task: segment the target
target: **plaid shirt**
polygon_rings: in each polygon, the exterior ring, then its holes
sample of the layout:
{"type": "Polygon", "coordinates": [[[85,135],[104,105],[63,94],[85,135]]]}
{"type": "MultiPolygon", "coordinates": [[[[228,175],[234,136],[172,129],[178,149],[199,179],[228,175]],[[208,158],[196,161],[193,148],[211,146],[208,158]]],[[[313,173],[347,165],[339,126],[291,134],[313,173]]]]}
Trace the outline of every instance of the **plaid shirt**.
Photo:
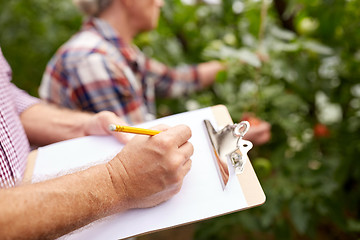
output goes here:
{"type": "Polygon", "coordinates": [[[152,59],[148,59],[136,47],[125,44],[110,25],[102,20],[96,18],[87,20],[80,32],[75,35],[59,49],[48,65],[44,74],[39,92],[40,97],[50,102],[74,109],[80,109],[95,112],[106,110],[112,111],[121,116],[130,124],[140,123],[154,118],[155,110],[155,96],[168,97],[178,97],[191,92],[200,88],[196,67],[187,65],[176,68],[170,68],[152,59]]]}
{"type": "Polygon", "coordinates": [[[39,100],[28,95],[24,92],[20,90],[10,83],[11,77],[11,70],[3,56],[0,47],[0,188],[10,187],[15,186],[16,183],[22,180],[27,161],[26,160],[30,149],[27,137],[21,123],[19,116],[23,111],[31,105],[37,103],[39,100]]]}

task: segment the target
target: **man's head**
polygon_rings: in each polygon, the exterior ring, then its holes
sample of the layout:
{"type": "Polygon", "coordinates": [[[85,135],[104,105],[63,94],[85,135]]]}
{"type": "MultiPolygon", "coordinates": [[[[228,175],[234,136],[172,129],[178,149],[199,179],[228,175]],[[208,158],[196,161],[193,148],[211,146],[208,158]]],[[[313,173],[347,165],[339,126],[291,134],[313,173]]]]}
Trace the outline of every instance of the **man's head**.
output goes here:
{"type": "Polygon", "coordinates": [[[154,29],[157,25],[160,12],[160,9],[163,5],[163,0],[73,0],[74,2],[81,11],[88,16],[93,17],[101,17],[106,14],[111,14],[113,18],[117,18],[126,19],[129,24],[138,32],[148,31],[154,29]]]}

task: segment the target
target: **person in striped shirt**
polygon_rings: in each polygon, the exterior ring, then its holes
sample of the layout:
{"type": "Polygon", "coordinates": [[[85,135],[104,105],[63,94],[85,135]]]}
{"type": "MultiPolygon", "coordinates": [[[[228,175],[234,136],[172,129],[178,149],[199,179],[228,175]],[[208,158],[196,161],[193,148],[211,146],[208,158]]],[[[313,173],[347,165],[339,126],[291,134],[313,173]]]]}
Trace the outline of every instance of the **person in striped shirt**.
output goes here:
{"type": "Polygon", "coordinates": [[[89,135],[107,135],[112,134],[107,126],[111,123],[124,123],[121,119],[112,112],[104,111],[97,114],[70,110],[57,107],[30,96],[11,83],[11,70],[3,56],[0,47],[0,239],[54,239],[103,217],[130,209],[151,207],[169,199],[180,190],[183,179],[190,169],[193,146],[188,140],[191,136],[191,131],[187,126],[181,125],[170,128],[166,126],[158,126],[154,128],[163,131],[155,136],[136,136],[129,141],[124,133],[115,135],[121,142],[128,142],[121,151],[109,162],[90,167],[88,169],[34,184],[22,183],[24,173],[30,148],[30,144],[39,146],[67,139],[89,135]]]}
{"type": "Polygon", "coordinates": [[[154,119],[156,111],[155,106],[155,97],[179,97],[204,88],[212,84],[218,71],[225,69],[223,64],[217,61],[212,61],[190,66],[185,65],[172,68],[153,59],[147,58],[133,43],[133,39],[137,34],[154,29],[157,25],[160,9],[163,4],[163,0],[73,0],[88,18],[81,30],[63,45],[59,49],[47,65],[39,91],[40,98],[73,109],[80,109],[93,112],[98,112],[104,110],[109,110],[124,118],[130,124],[135,124],[154,119]]]}

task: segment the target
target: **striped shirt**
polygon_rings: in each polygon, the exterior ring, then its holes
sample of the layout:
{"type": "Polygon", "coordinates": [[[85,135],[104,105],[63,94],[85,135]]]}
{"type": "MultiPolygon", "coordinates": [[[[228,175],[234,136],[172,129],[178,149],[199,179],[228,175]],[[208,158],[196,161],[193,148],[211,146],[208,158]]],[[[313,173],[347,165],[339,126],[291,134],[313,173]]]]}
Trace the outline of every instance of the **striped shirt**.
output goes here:
{"type": "Polygon", "coordinates": [[[11,78],[11,70],[8,64],[4,58],[0,47],[0,188],[12,187],[22,180],[26,165],[27,156],[30,150],[29,143],[19,117],[22,112],[31,105],[38,102],[39,100],[30,96],[18,88],[10,82],[11,78]]]}
{"type": "Polygon", "coordinates": [[[87,20],[80,32],[75,35],[59,49],[48,64],[44,74],[39,92],[40,97],[50,102],[74,109],[81,109],[87,111],[98,112],[104,110],[112,111],[124,118],[130,124],[140,123],[152,119],[155,113],[155,95],[161,97],[178,97],[194,91],[200,88],[196,66],[183,65],[177,68],[170,68],[159,62],[148,58],[138,49],[132,45],[125,44],[110,25],[102,20],[96,18],[87,20]]]}

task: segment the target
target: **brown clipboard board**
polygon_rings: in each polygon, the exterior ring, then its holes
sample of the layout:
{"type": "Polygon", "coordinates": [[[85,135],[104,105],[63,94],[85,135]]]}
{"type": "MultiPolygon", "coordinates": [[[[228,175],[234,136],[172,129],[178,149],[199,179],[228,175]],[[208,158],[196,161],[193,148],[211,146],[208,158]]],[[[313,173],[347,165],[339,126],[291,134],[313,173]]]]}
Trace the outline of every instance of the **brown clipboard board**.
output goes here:
{"type": "Polygon", "coordinates": [[[35,166],[37,156],[38,152],[38,150],[36,149],[30,152],[27,158],[27,164],[23,179],[23,181],[22,182],[26,184],[27,183],[31,183],[32,178],[35,166]]]}
{"type": "MultiPolygon", "coordinates": [[[[190,221],[183,224],[174,225],[170,227],[162,228],[152,231],[144,232],[140,234],[134,235],[131,237],[141,236],[161,231],[170,231],[175,228],[195,223],[201,221],[210,219],[216,217],[229,214],[234,212],[243,211],[243,210],[261,205],[265,202],[266,198],[262,188],[250,161],[248,161],[245,165],[242,173],[236,176],[243,192],[243,194],[247,204],[247,207],[240,210],[233,211],[202,219],[194,221],[190,221]]],[[[228,110],[224,105],[211,106],[211,110],[216,122],[218,128],[220,129],[224,127],[229,124],[233,124],[232,119],[228,110]]],[[[28,162],[24,177],[24,182],[30,182],[33,176],[36,160],[38,154],[38,150],[33,150],[28,157],[28,162]]]]}

